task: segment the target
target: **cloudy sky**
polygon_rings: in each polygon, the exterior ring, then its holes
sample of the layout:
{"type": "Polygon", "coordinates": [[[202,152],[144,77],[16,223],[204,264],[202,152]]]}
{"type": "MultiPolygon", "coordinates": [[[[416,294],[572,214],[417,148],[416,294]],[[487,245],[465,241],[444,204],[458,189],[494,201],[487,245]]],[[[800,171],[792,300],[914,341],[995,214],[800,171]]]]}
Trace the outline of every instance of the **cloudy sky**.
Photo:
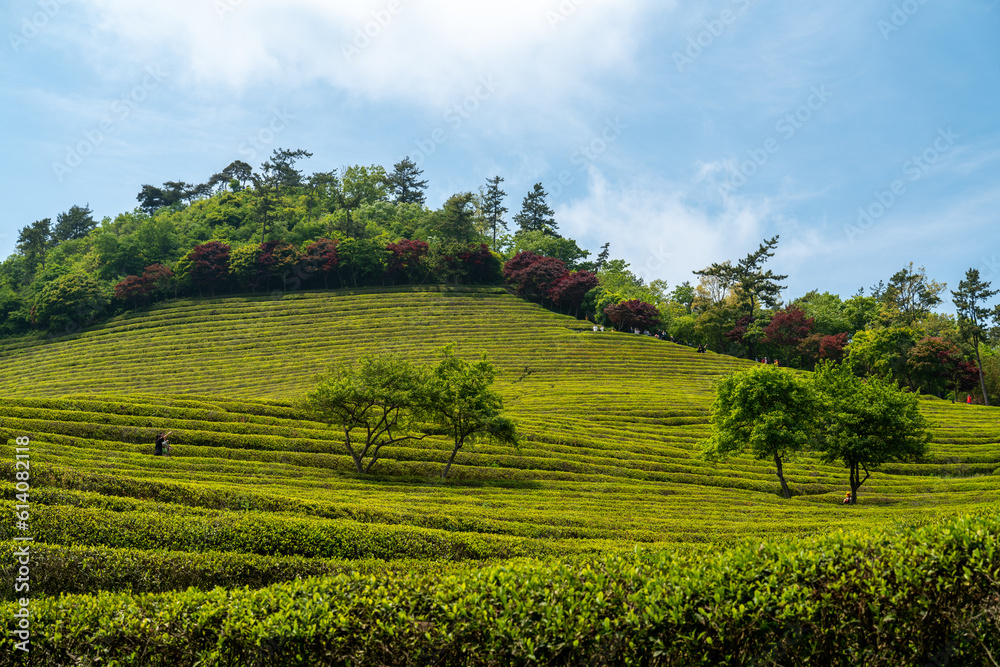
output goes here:
{"type": "Polygon", "coordinates": [[[452,193],[477,190],[489,176],[503,175],[512,216],[535,181],[547,188],[562,232],[594,251],[605,241],[642,276],[678,283],[711,262],[739,258],[776,233],[782,238],[771,268],[789,275],[786,298],[817,288],[847,296],[913,262],[953,288],[971,266],[1000,284],[1000,6],[993,0],[913,0],[807,3],[784,0],[383,0],[342,2],[321,0],[7,0],[0,9],[3,154],[0,183],[0,256],[11,253],[20,227],[88,202],[99,218],[132,209],[141,184],[177,180],[201,182],[237,158],[256,166],[276,148],[305,148],[315,155],[302,166],[311,173],[353,164],[392,165],[408,154],[424,169],[430,205],[437,207],[452,193]]]}

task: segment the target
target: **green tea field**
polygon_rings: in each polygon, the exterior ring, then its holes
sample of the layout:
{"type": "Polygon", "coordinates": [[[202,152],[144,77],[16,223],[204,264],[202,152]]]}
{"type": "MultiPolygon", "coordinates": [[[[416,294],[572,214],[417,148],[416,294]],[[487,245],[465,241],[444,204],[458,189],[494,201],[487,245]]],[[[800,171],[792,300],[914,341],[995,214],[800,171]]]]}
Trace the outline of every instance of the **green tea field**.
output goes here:
{"type": "MultiPolygon", "coordinates": [[[[782,500],[772,465],[745,457],[714,465],[701,458],[715,379],[750,363],[641,336],[591,330],[591,325],[519,300],[501,289],[433,287],[303,293],[174,301],[63,338],[8,340],[0,344],[0,462],[7,514],[16,512],[18,438],[30,438],[30,515],[26,532],[12,521],[2,523],[0,566],[11,581],[17,575],[17,536],[32,536],[30,578],[34,664],[600,664],[597,655],[611,664],[802,664],[796,656],[832,650],[821,607],[863,594],[830,584],[822,596],[800,578],[825,572],[845,586],[867,579],[874,604],[899,606],[899,627],[914,613],[913,640],[898,645],[884,636],[852,640],[825,664],[922,664],[950,646],[950,664],[971,664],[996,615],[929,628],[908,592],[935,587],[907,569],[931,553],[944,579],[936,594],[987,609],[997,589],[1000,482],[1000,411],[927,399],[921,405],[933,428],[929,457],[920,463],[892,464],[874,471],[854,508],[842,506],[848,471],[805,454],[785,467],[794,498],[782,500]],[[371,353],[394,352],[429,365],[442,345],[453,342],[460,357],[487,355],[502,371],[498,387],[523,439],[519,447],[477,443],[460,451],[448,479],[438,477],[451,445],[439,436],[386,450],[370,476],[356,473],[338,430],[309,417],[301,403],[321,372],[371,353]],[[171,430],[172,457],[153,457],[154,434],[171,430]],[[830,555],[868,551],[860,561],[830,555]],[[887,590],[873,589],[892,570],[887,590]]],[[[20,596],[8,585],[4,612],[11,618],[20,596]]],[[[14,655],[8,635],[1,660],[14,655]]]]}

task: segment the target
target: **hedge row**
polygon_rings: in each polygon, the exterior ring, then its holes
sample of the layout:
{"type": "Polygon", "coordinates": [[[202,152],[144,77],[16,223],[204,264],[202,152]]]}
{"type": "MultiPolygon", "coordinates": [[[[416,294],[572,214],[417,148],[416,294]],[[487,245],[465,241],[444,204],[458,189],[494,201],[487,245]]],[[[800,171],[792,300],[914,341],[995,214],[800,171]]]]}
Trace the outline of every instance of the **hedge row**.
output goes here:
{"type": "MultiPolygon", "coordinates": [[[[721,554],[616,555],[590,561],[512,563],[441,575],[354,573],[290,582],[255,591],[221,589],[138,596],[111,593],[33,600],[32,655],[37,664],[202,665],[553,665],[893,665],[987,665],[1000,653],[1000,513],[951,519],[946,524],[899,528],[875,536],[836,534],[815,538],[745,545],[721,554]]],[[[0,638],[0,653],[11,655],[13,636],[0,638]]],[[[16,606],[4,603],[0,613],[11,619],[16,606]]]]}

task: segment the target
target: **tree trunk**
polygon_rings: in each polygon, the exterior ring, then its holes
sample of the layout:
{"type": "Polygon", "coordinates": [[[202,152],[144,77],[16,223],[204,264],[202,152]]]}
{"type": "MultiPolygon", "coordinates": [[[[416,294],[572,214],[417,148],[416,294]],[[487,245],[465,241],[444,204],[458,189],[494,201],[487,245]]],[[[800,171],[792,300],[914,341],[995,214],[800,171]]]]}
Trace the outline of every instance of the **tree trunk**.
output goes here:
{"type": "Polygon", "coordinates": [[[444,480],[447,476],[451,466],[459,450],[462,446],[462,441],[456,442],[456,444],[443,470],[441,476],[444,480]]]}
{"type": "Polygon", "coordinates": [[[978,371],[983,395],[984,404],[989,407],[989,402],[982,367],[979,348],[979,340],[976,336],[975,341],[978,371]]]}
{"type": "Polygon", "coordinates": [[[777,471],[777,475],[781,484],[784,499],[791,499],[791,494],[789,488],[783,475],[783,470],[781,457],[776,452],[774,458],[777,471]]]}
{"type": "Polygon", "coordinates": [[[857,504],[858,491],[860,487],[870,476],[863,463],[852,463],[850,467],[851,505],[857,504]],[[866,474],[864,479],[860,479],[860,472],[859,468],[864,470],[866,474]]]}

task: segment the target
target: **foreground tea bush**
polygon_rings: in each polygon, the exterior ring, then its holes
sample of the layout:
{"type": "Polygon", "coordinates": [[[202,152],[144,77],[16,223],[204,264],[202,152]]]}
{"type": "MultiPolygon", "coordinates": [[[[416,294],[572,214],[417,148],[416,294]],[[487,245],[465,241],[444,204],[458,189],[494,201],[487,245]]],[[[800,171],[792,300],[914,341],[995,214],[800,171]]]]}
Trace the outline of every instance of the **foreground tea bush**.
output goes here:
{"type": "MultiPolygon", "coordinates": [[[[370,571],[286,583],[260,590],[236,589],[135,596],[112,594],[36,599],[32,651],[36,664],[207,665],[464,664],[825,665],[983,665],[1000,650],[1000,513],[948,519],[944,524],[896,528],[867,536],[839,533],[814,538],[744,545],[714,556],[666,553],[585,560],[513,563],[456,573],[406,573],[393,577],[370,571]]],[[[10,656],[12,638],[4,637],[0,652],[10,656]]],[[[14,607],[6,602],[0,612],[10,617],[14,607]]]]}

